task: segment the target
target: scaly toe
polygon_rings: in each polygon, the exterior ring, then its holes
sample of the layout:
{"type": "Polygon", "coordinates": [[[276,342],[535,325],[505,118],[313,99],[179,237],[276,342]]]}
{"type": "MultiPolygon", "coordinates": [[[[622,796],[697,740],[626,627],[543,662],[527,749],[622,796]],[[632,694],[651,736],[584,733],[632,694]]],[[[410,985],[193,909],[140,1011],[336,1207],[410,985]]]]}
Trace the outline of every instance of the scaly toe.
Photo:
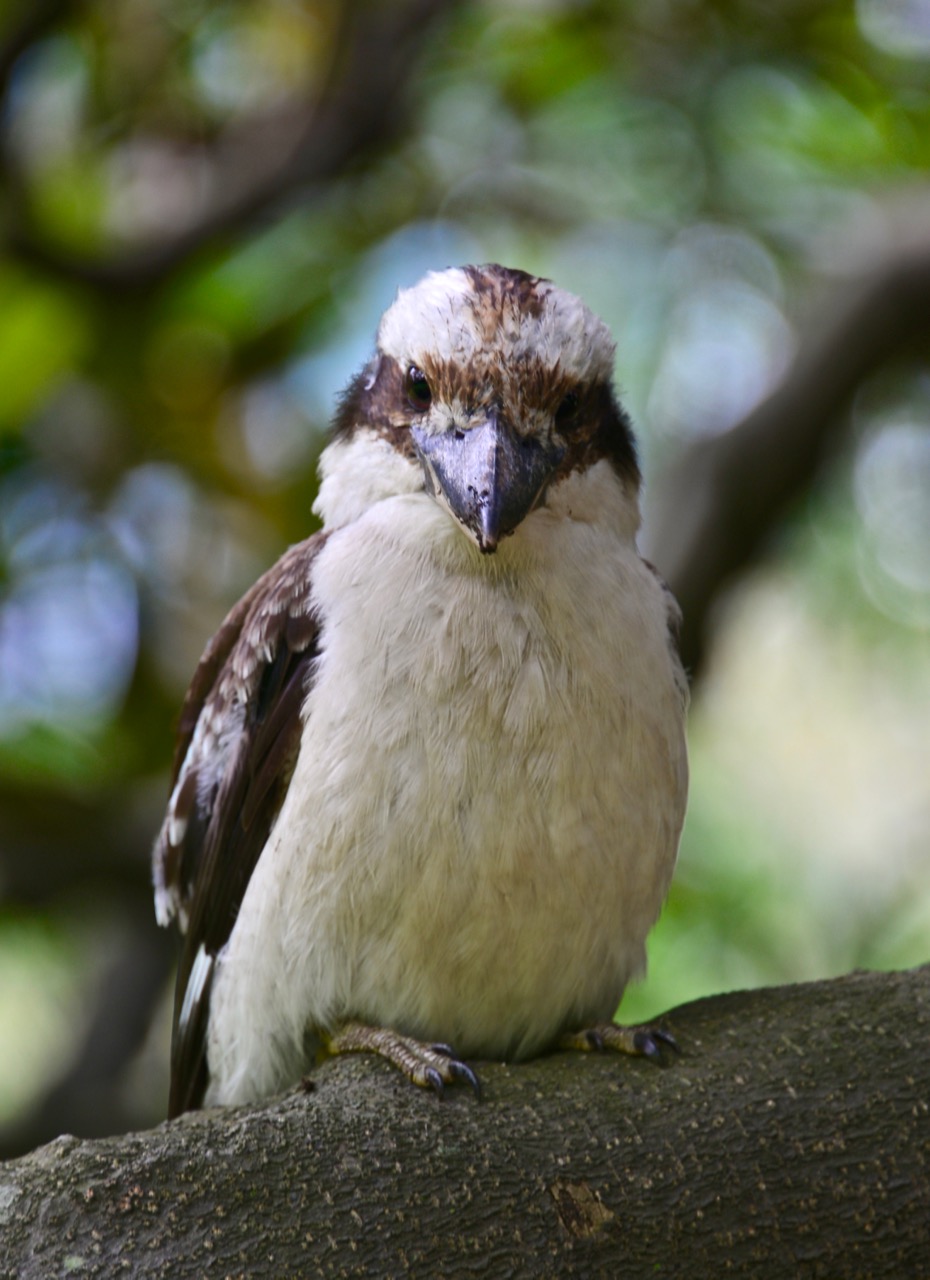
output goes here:
{"type": "Polygon", "coordinates": [[[680,1053],[678,1044],[670,1033],[660,1028],[647,1026],[625,1026],[611,1022],[603,1022],[562,1036],[557,1044],[558,1048],[585,1052],[606,1050],[646,1057],[659,1063],[664,1062],[663,1050],[667,1048],[675,1053],[680,1053]]]}
{"type": "Polygon", "coordinates": [[[480,1098],[481,1090],[479,1078],[468,1064],[456,1058],[451,1047],[442,1043],[428,1044],[386,1028],[373,1027],[358,1023],[345,1023],[337,1032],[324,1038],[325,1050],[331,1055],[355,1052],[368,1052],[377,1054],[393,1064],[414,1084],[423,1088],[430,1088],[441,1097],[446,1085],[462,1081],[470,1085],[476,1096],[480,1098]]]}

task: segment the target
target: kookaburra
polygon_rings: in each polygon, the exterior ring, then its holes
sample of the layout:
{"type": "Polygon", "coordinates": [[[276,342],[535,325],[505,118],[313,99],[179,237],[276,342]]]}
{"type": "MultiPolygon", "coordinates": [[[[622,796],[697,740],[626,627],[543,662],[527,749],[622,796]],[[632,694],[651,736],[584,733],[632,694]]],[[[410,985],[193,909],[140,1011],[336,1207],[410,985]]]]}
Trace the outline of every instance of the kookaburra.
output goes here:
{"type": "Polygon", "coordinates": [[[611,391],[614,346],[606,326],[577,298],[542,279],[493,265],[435,272],[399,296],[380,321],[375,356],[345,391],[320,468],[320,532],[290,549],[232,609],[204,653],[183,706],[170,803],[153,855],[158,920],[177,919],[184,934],[174,1010],[170,1111],[257,1100],[295,1083],[325,1053],[379,1052],[421,1086],[477,1080],[465,1059],[521,1060],[561,1044],[659,1055],[666,1033],[611,1023],[626,984],[644,966],[645,940],[670,884],[686,802],[685,679],[674,644],[678,606],[637,548],[640,476],[630,424],[611,391]]]}

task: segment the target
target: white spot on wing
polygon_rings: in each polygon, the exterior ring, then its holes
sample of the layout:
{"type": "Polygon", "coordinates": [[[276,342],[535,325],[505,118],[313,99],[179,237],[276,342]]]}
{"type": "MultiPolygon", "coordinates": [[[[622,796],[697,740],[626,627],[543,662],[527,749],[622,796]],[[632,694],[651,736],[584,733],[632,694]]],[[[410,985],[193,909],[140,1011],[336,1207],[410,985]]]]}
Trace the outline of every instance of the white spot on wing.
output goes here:
{"type": "Polygon", "coordinates": [[[187,984],[178,1023],[178,1029],[181,1034],[189,1022],[194,1006],[199,1002],[212,972],[214,964],[214,957],[208,954],[202,943],[196,955],[187,984]]]}
{"type": "Polygon", "coordinates": [[[162,884],[157,884],[155,892],[155,907],[156,921],[160,927],[167,927],[174,918],[177,912],[177,902],[176,895],[162,884]]]}
{"type": "Polygon", "coordinates": [[[188,821],[187,817],[179,817],[175,812],[171,812],[169,819],[168,832],[170,844],[176,848],[180,846],[184,839],[188,825],[188,821]]]}

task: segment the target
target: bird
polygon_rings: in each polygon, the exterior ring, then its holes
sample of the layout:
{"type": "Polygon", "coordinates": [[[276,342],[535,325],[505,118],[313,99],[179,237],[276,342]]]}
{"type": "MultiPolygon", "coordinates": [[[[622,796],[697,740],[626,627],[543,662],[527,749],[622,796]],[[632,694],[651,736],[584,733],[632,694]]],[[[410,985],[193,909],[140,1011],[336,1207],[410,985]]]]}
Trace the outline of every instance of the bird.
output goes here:
{"type": "Polygon", "coordinates": [[[667,895],[684,819],[688,782],[685,724],[689,688],[676,646],[680,614],[670,590],[638,550],[641,476],[631,422],[613,387],[615,346],[608,328],[578,297],[541,277],[492,264],[435,270],[397,295],[380,320],[373,357],[342,393],[319,464],[318,531],[289,549],[233,607],[207,646],[181,708],[169,803],[153,854],[156,917],[182,930],[173,1019],[169,1112],[258,1102],[297,1084],[329,1055],[377,1053],[423,1088],[481,1084],[471,1061],[523,1061],[556,1048],[613,1049],[665,1061],[674,1038],[661,1027],[625,1027],[612,1020],[626,986],[645,966],[645,941],[667,895]]]}

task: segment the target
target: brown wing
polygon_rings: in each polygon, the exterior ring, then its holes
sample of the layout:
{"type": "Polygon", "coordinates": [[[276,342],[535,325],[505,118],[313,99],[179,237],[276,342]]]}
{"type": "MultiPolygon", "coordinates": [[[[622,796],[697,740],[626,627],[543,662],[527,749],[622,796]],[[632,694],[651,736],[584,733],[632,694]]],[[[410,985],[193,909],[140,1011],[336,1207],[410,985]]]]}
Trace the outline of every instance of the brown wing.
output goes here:
{"type": "Polygon", "coordinates": [[[682,622],[682,611],[671,589],[655,567],[650,561],[643,559],[643,564],[654,576],[662,590],[666,609],[667,641],[672,659],[677,687],[683,708],[687,709],[690,699],[689,679],[688,674],[682,664],[680,652],[680,638],[682,622]]]}
{"type": "Polygon", "coordinates": [[[210,994],[215,958],[230,935],[250,879],[290,781],[299,744],[304,700],[312,680],[320,624],[311,607],[311,571],[326,535],[319,534],[289,550],[232,609],[204,653],[182,708],[170,803],[153,855],[157,915],[163,925],[177,915],[184,937],[176,985],[172,1040],[169,1117],[201,1104],[207,1084],[206,1041],[210,994]]]}

